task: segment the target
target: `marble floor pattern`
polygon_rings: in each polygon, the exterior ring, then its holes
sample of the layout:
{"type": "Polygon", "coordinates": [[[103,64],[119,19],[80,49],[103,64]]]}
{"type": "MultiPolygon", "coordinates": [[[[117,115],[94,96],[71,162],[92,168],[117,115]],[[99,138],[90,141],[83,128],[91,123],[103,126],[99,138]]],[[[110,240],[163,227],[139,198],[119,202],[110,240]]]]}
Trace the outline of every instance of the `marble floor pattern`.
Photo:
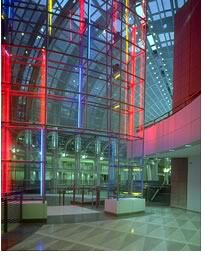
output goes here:
{"type": "Polygon", "coordinates": [[[84,207],[80,207],[73,205],[69,205],[71,206],[48,206],[47,208],[47,212],[48,216],[54,216],[65,215],[82,214],[87,214],[98,213],[98,211],[92,210],[84,207]]]}
{"type": "Polygon", "coordinates": [[[23,241],[9,249],[14,251],[21,250],[39,250],[54,251],[58,250],[69,251],[101,251],[99,250],[108,251],[193,251],[201,251],[201,214],[180,209],[160,207],[147,207],[145,214],[137,214],[134,216],[128,216],[121,218],[117,217],[111,220],[105,220],[75,223],[55,224],[47,224],[42,226],[39,230],[23,241]]]}

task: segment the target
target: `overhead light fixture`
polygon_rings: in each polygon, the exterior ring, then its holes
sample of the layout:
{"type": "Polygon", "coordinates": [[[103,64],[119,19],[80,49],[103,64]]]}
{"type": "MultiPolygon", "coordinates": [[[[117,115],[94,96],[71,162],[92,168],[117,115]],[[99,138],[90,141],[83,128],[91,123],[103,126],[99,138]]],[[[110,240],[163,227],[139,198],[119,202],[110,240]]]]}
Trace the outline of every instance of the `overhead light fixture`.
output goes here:
{"type": "Polygon", "coordinates": [[[16,147],[12,148],[11,152],[12,150],[12,153],[16,153],[16,148],[14,148],[16,147]]]}
{"type": "Polygon", "coordinates": [[[174,152],[175,150],[174,149],[170,149],[169,152],[174,152]]]}
{"type": "Polygon", "coordinates": [[[24,36],[24,33],[22,31],[21,35],[24,36]]]}
{"type": "Polygon", "coordinates": [[[118,104],[113,107],[115,109],[116,109],[120,108],[120,104],[118,104]]]}
{"type": "Polygon", "coordinates": [[[193,145],[189,144],[186,144],[185,147],[191,147],[193,145]]]}
{"type": "Polygon", "coordinates": [[[120,66],[117,62],[117,64],[113,65],[112,70],[113,68],[113,75],[114,79],[116,79],[120,78],[120,66]]]}
{"type": "Polygon", "coordinates": [[[101,155],[100,160],[104,160],[104,157],[102,156],[101,155]]]}
{"type": "Polygon", "coordinates": [[[114,74],[114,79],[116,79],[116,81],[119,77],[120,79],[120,73],[119,73],[115,75],[114,74]]]}

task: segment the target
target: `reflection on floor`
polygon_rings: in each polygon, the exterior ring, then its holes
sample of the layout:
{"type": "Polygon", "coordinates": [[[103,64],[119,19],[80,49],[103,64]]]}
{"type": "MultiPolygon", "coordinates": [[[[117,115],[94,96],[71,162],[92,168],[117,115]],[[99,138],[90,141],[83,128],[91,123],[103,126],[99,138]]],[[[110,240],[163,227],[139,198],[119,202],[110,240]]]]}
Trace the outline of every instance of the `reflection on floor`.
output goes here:
{"type": "Polygon", "coordinates": [[[76,205],[71,205],[69,206],[48,206],[48,216],[53,216],[66,215],[83,214],[87,214],[98,213],[98,211],[92,210],[84,207],[74,206],[76,205]]]}
{"type": "MultiPolygon", "coordinates": [[[[22,242],[9,249],[11,250],[70,250],[74,251],[103,250],[109,251],[113,250],[132,251],[179,251],[200,250],[201,244],[200,240],[201,226],[200,214],[180,209],[160,207],[146,207],[146,213],[133,216],[121,217],[114,217],[111,219],[105,219],[96,221],[96,219],[86,222],[55,224],[47,224],[43,226],[33,234],[22,242]]],[[[92,213],[92,216],[97,215],[92,213]]],[[[98,213],[99,214],[105,215],[102,213],[98,213]]]]}

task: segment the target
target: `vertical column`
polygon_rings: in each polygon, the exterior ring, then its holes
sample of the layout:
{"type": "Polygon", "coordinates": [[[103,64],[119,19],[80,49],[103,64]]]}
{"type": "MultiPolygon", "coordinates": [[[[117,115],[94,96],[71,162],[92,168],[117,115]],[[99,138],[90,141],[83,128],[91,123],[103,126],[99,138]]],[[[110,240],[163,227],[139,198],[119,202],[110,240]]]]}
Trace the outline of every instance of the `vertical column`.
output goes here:
{"type": "Polygon", "coordinates": [[[53,4],[53,0],[48,0],[48,29],[49,35],[51,35],[52,29],[52,12],[53,4]]]}
{"type": "MultiPolygon", "coordinates": [[[[138,27],[134,26],[132,28],[132,43],[131,62],[131,84],[129,90],[129,101],[130,105],[129,110],[129,135],[131,136],[135,135],[134,134],[135,116],[135,94],[136,78],[136,74],[135,76],[136,70],[136,36],[137,28],[138,27]]],[[[130,138],[133,139],[132,137],[130,138]]]]}
{"type": "Polygon", "coordinates": [[[11,182],[10,177],[11,173],[9,160],[11,159],[11,136],[9,127],[10,121],[10,102],[10,97],[11,75],[11,57],[7,50],[5,45],[2,44],[1,48],[2,54],[2,100],[3,102],[2,111],[2,160],[1,179],[2,177],[1,183],[2,181],[2,192],[6,192],[10,191],[10,184],[11,182]]]}
{"type": "MultiPolygon", "coordinates": [[[[31,155],[32,138],[32,131],[30,130],[26,130],[25,133],[25,160],[27,161],[32,160],[31,155]]],[[[25,188],[28,189],[30,188],[30,181],[31,171],[31,167],[29,163],[25,163],[24,168],[25,174],[24,172],[25,188]]],[[[40,181],[40,176],[39,179],[40,181]]]]}
{"type": "Polygon", "coordinates": [[[97,187],[100,187],[100,162],[101,146],[101,142],[99,138],[97,138],[95,144],[95,153],[96,157],[95,161],[96,165],[95,163],[96,167],[96,183],[97,187]]]}
{"type": "Polygon", "coordinates": [[[40,193],[43,198],[45,197],[45,182],[46,182],[45,178],[45,174],[46,154],[46,53],[45,49],[42,49],[42,53],[41,72],[41,91],[40,110],[40,122],[42,127],[40,131],[41,142],[40,153],[41,158],[39,159],[41,160],[40,167],[40,193]]]}
{"type": "Polygon", "coordinates": [[[57,174],[59,158],[58,153],[58,132],[52,132],[52,161],[53,177],[53,189],[54,191],[52,192],[56,193],[57,189],[57,174]]]}
{"type": "Polygon", "coordinates": [[[125,100],[124,98],[125,103],[125,107],[124,124],[124,133],[126,136],[127,132],[127,111],[128,111],[126,103],[127,103],[127,97],[128,97],[127,93],[129,85],[128,84],[128,71],[129,53],[129,41],[128,43],[129,35],[129,9],[128,11],[129,4],[129,0],[125,0],[125,6],[126,4],[125,13],[125,34],[126,38],[125,45],[125,51],[126,57],[125,61],[126,65],[125,73],[126,71],[125,78],[125,100]]]}
{"type": "Polygon", "coordinates": [[[85,29],[84,5],[84,0],[79,0],[80,15],[79,20],[79,49],[79,80],[78,97],[78,125],[77,123],[78,128],[82,128],[82,95],[83,77],[83,58],[82,60],[83,54],[83,36],[85,29]]]}
{"type": "Polygon", "coordinates": [[[74,173],[74,187],[77,188],[80,184],[80,166],[81,150],[81,139],[80,135],[77,135],[75,139],[75,165],[76,169],[74,173]]]}

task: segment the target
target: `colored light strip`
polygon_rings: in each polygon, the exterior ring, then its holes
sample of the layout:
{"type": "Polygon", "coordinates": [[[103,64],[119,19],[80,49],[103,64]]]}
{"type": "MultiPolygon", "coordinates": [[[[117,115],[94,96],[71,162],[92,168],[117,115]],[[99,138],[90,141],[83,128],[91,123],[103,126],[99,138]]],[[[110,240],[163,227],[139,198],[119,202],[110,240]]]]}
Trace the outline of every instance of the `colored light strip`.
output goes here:
{"type": "Polygon", "coordinates": [[[10,160],[11,156],[10,150],[12,145],[11,144],[11,136],[10,131],[8,126],[10,121],[10,95],[11,73],[11,59],[10,55],[7,51],[5,45],[2,45],[1,52],[2,50],[2,98],[4,105],[3,103],[2,109],[3,107],[2,116],[2,121],[7,123],[4,125],[3,123],[2,132],[2,160],[4,160],[2,171],[2,192],[8,192],[10,189],[10,165],[8,161],[10,160]]]}
{"type": "Polygon", "coordinates": [[[43,181],[44,174],[45,170],[45,140],[44,142],[45,136],[45,127],[44,127],[46,123],[46,53],[45,49],[42,49],[42,54],[41,73],[41,101],[40,112],[40,122],[43,127],[41,130],[41,140],[40,157],[41,161],[40,168],[40,194],[42,197],[43,193],[43,186],[45,181],[43,181]]]}
{"type": "Polygon", "coordinates": [[[80,16],[79,18],[80,20],[79,32],[80,36],[80,42],[81,46],[80,47],[79,70],[79,81],[78,98],[78,128],[81,128],[82,126],[82,81],[83,83],[82,74],[82,70],[83,72],[82,65],[82,55],[81,57],[82,51],[82,43],[83,35],[85,28],[84,19],[85,21],[84,14],[84,0],[79,0],[80,16]]]}
{"type": "MultiPolygon", "coordinates": [[[[126,58],[125,63],[126,61],[126,66],[125,83],[125,87],[127,87],[125,90],[125,98],[124,100],[126,104],[127,102],[127,92],[128,84],[127,85],[128,81],[128,64],[129,58],[128,53],[129,55],[128,49],[129,51],[129,45],[128,41],[129,35],[128,25],[129,19],[129,14],[128,10],[129,4],[129,0],[125,0],[125,6],[126,4],[125,13],[125,18],[126,24],[125,29],[126,35],[125,50],[126,58]]],[[[125,114],[124,117],[124,133],[126,136],[127,130],[127,114],[125,114]]],[[[127,107],[125,104],[125,109],[127,109],[127,107]]]]}
{"type": "Polygon", "coordinates": [[[82,97],[81,92],[82,94],[82,68],[80,65],[79,70],[79,89],[78,94],[79,92],[78,97],[78,128],[81,128],[82,124],[82,97]]]}
{"type": "Polygon", "coordinates": [[[44,129],[41,129],[41,143],[40,158],[41,162],[40,167],[40,194],[42,197],[43,193],[43,180],[44,164],[44,129]]]}
{"type": "Polygon", "coordinates": [[[117,31],[117,14],[118,4],[116,0],[114,0],[113,3],[113,32],[116,33],[117,31]]]}
{"type": "Polygon", "coordinates": [[[44,125],[46,120],[45,111],[46,105],[45,107],[46,90],[46,85],[45,87],[46,81],[46,53],[45,49],[42,49],[42,55],[41,72],[41,99],[40,116],[40,120],[41,124],[43,124],[44,125]]]}
{"type": "Polygon", "coordinates": [[[2,5],[5,5],[6,13],[6,15],[8,19],[12,17],[11,10],[10,4],[11,5],[12,5],[12,1],[14,0],[3,0],[2,3],[2,5]]]}
{"type": "MultiPolygon", "coordinates": [[[[140,78],[144,78],[145,60],[145,50],[139,50],[141,51],[140,56],[140,78]]],[[[140,86],[139,90],[140,102],[140,108],[143,109],[144,109],[144,81],[141,80],[139,86],[140,86]]],[[[144,110],[139,112],[139,131],[141,131],[143,130],[144,122],[144,110]]],[[[145,22],[142,22],[141,27],[141,41],[145,42],[145,22]]]]}
{"type": "Polygon", "coordinates": [[[129,109],[129,135],[133,136],[134,134],[135,113],[134,114],[135,110],[134,108],[135,100],[135,90],[136,80],[135,76],[136,68],[136,33],[137,31],[136,26],[133,26],[132,29],[132,44],[131,61],[131,80],[130,97],[130,101],[129,101],[131,105],[129,109]]]}
{"type": "Polygon", "coordinates": [[[48,16],[48,22],[49,28],[48,26],[49,35],[51,35],[52,29],[52,14],[53,2],[52,1],[54,0],[48,0],[48,13],[49,11],[48,16]]]}
{"type": "Polygon", "coordinates": [[[91,41],[91,29],[90,22],[91,12],[90,14],[91,10],[91,0],[88,0],[88,59],[90,59],[90,55],[91,41]]]}
{"type": "Polygon", "coordinates": [[[85,20],[84,17],[84,0],[79,0],[80,10],[80,20],[79,33],[81,36],[84,32],[85,27],[84,20],[85,20]]]}

